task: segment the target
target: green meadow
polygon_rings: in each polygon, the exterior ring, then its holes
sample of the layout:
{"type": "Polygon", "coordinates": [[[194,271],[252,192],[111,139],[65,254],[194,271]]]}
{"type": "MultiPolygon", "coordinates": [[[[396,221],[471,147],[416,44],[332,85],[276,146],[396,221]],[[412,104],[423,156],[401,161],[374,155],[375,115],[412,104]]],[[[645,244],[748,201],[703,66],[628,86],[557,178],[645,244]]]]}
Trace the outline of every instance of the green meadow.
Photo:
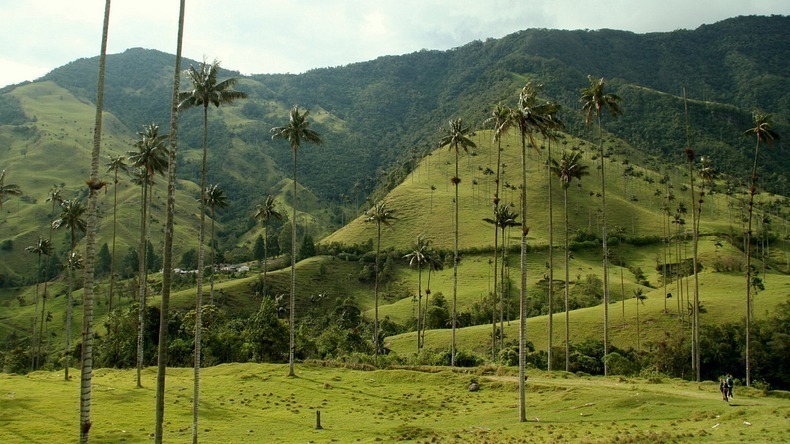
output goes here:
{"type": "MultiPolygon", "coordinates": [[[[287,377],[287,366],[266,364],[227,364],[203,369],[199,431],[202,443],[278,442],[319,443],[328,442],[555,443],[786,442],[790,416],[790,400],[785,393],[766,394],[753,388],[736,387],[732,401],[724,403],[714,382],[693,383],[681,380],[578,376],[562,372],[529,371],[527,386],[527,422],[518,423],[516,369],[500,367],[454,370],[447,368],[395,369],[368,371],[299,363],[296,378],[287,377]],[[480,383],[480,391],[467,390],[472,377],[480,383]],[[315,427],[319,411],[321,430],[315,427]]],[[[0,375],[0,443],[65,442],[78,430],[78,373],[75,369],[72,381],[64,382],[62,372],[36,372],[26,375],[0,375]]],[[[135,370],[97,369],[93,376],[91,438],[102,443],[146,442],[153,438],[155,387],[155,368],[147,368],[143,375],[144,388],[135,388],[135,370]]],[[[164,441],[175,443],[191,442],[192,369],[170,368],[167,375],[164,441]]]]}

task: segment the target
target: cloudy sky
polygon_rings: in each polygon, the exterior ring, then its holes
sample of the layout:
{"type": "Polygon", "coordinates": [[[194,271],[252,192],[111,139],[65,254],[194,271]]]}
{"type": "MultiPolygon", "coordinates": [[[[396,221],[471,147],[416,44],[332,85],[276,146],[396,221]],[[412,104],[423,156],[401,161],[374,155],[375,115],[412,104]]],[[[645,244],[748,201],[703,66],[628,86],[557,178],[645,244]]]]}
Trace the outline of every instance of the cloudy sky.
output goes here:
{"type": "MultiPolygon", "coordinates": [[[[689,29],[739,15],[790,15],[790,1],[782,0],[394,0],[187,0],[183,56],[195,59],[220,59],[222,66],[244,73],[299,73],[312,68],[343,65],[387,55],[405,54],[423,49],[450,49],[477,39],[496,38],[527,28],[580,29],[612,28],[642,33],[689,29]]],[[[0,86],[37,78],[57,67],[79,58],[98,55],[105,0],[0,0],[0,86]]],[[[117,53],[131,47],[143,47],[174,53],[179,0],[116,0],[112,2],[108,52],[117,53]]]]}

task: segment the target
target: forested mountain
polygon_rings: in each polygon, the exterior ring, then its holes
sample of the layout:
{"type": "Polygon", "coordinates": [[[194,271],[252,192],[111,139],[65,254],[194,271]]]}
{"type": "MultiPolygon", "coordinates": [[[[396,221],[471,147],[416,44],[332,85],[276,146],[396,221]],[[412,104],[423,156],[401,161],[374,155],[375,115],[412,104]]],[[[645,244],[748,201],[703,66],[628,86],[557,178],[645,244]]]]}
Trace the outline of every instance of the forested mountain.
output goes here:
{"type": "MultiPolygon", "coordinates": [[[[365,199],[395,187],[419,159],[436,147],[440,130],[450,118],[461,117],[479,128],[497,102],[512,106],[519,90],[528,80],[544,84],[545,97],[562,103],[569,134],[587,138],[577,100],[589,74],[608,78],[611,91],[623,96],[623,117],[608,124],[606,129],[652,158],[648,166],[659,171],[663,161],[675,165],[684,161],[682,149],[687,143],[682,94],[688,95],[692,140],[698,154],[712,157],[720,170],[739,180],[747,180],[753,151],[753,140],[742,136],[755,108],[774,114],[778,133],[787,134],[790,101],[790,16],[734,18],[693,30],[643,34],[611,30],[526,30],[498,39],[479,40],[448,51],[422,51],[339,67],[315,69],[302,74],[263,74],[247,76],[224,70],[220,78],[240,77],[236,87],[250,98],[210,111],[208,183],[220,182],[227,191],[230,206],[218,214],[220,244],[225,250],[247,242],[260,230],[250,216],[263,194],[277,194],[286,205],[289,199],[283,179],[289,177],[291,154],[286,142],[271,142],[269,129],[284,122],[293,103],[311,109],[315,129],[326,139],[322,147],[305,147],[299,157],[299,181],[318,198],[302,209],[312,214],[314,234],[323,235],[344,223],[343,205],[354,213],[365,199]]],[[[45,131],[53,133],[51,150],[63,150],[73,139],[78,154],[91,130],[87,122],[77,131],[70,106],[87,105],[94,99],[98,57],[81,59],[58,68],[33,83],[7,87],[0,93],[0,168],[30,196],[32,191],[40,193],[22,202],[16,223],[13,211],[3,206],[0,240],[14,239],[25,245],[48,224],[44,211],[24,212],[25,206],[44,205],[46,186],[62,182],[68,188],[79,189],[84,176],[80,171],[64,171],[59,151],[34,152],[46,142],[45,131]],[[49,81],[69,93],[40,94],[35,86],[49,81]],[[41,178],[35,187],[27,184],[33,170],[41,178]]],[[[171,54],[137,48],[108,56],[105,89],[105,111],[115,118],[107,125],[107,153],[120,154],[130,150],[136,134],[145,123],[165,123],[169,117],[171,54]]],[[[202,116],[196,110],[181,113],[179,176],[189,182],[199,181],[202,116]]],[[[769,189],[787,195],[789,160],[780,149],[763,151],[761,178],[769,189]]],[[[128,204],[134,197],[130,190],[125,197],[128,204]]],[[[195,188],[184,181],[181,190],[195,188]]]]}

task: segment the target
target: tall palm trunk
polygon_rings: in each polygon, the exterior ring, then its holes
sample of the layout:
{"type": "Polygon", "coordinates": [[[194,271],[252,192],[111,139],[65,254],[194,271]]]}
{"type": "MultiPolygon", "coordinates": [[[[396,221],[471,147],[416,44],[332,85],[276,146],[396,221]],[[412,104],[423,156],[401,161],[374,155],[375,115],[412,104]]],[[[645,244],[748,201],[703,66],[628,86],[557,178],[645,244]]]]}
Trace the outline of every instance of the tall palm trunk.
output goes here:
{"type": "Polygon", "coordinates": [[[526,422],[526,386],[525,375],[526,339],[526,314],[527,252],[527,244],[526,240],[529,229],[526,222],[527,161],[526,144],[524,131],[522,131],[521,168],[522,183],[520,199],[522,224],[520,246],[520,269],[521,273],[520,282],[519,323],[519,418],[520,422],[526,422]]]}
{"type": "Polygon", "coordinates": [[[147,285],[146,272],[147,246],[145,234],[147,223],[147,192],[148,180],[147,173],[144,173],[141,200],[140,241],[138,255],[138,325],[137,348],[137,387],[142,388],[141,374],[144,361],[144,338],[147,285]]]}
{"type": "Polygon", "coordinates": [[[110,0],[106,0],[103,26],[98,79],[95,123],[90,176],[91,192],[89,193],[88,208],[84,282],[83,291],[83,315],[82,338],[81,375],[80,404],[80,443],[89,443],[89,431],[91,427],[90,413],[93,363],[93,308],[94,298],[93,293],[94,277],[95,248],[98,219],[97,210],[98,190],[102,185],[99,180],[99,164],[101,144],[104,85],[107,39],[109,23],[110,5],[110,0]]]}
{"type": "Polygon", "coordinates": [[[209,303],[213,305],[214,303],[214,276],[216,272],[216,249],[214,243],[215,216],[215,211],[213,206],[211,209],[211,235],[210,239],[212,256],[212,266],[210,278],[210,294],[209,303]]]}
{"type": "Polygon", "coordinates": [[[379,260],[380,252],[381,228],[380,221],[377,224],[377,240],[375,264],[374,302],[374,346],[375,348],[374,353],[376,365],[378,362],[378,357],[380,348],[379,339],[379,290],[380,268],[380,258],[379,260]]]}
{"type": "Polygon", "coordinates": [[[758,164],[760,143],[760,139],[758,136],[755,152],[751,182],[749,190],[748,213],[748,223],[746,233],[746,344],[745,348],[746,374],[746,385],[750,387],[751,381],[751,320],[752,312],[751,289],[752,274],[751,261],[752,256],[751,251],[753,209],[754,205],[754,197],[756,193],[756,185],[758,170],[758,164]]]}
{"type": "MultiPolygon", "coordinates": [[[[598,113],[598,122],[600,142],[601,174],[601,182],[602,188],[601,192],[602,198],[602,228],[603,272],[603,299],[604,321],[604,356],[608,355],[609,341],[608,323],[609,319],[608,309],[609,301],[608,270],[608,257],[609,253],[608,249],[607,236],[606,196],[605,167],[605,158],[604,154],[602,126],[600,113],[598,113]]],[[[608,376],[608,369],[607,360],[604,360],[604,375],[608,376]]]]}
{"type": "Polygon", "coordinates": [[[568,210],[567,187],[564,190],[564,222],[565,226],[564,241],[564,255],[565,277],[564,299],[565,305],[565,371],[570,372],[569,329],[569,223],[568,210]]]}
{"type": "MultiPolygon", "coordinates": [[[[493,266],[494,284],[492,296],[492,359],[496,361],[497,353],[497,325],[496,318],[497,304],[498,264],[498,238],[499,228],[495,221],[494,228],[494,262],[493,266]]],[[[497,219],[496,211],[497,205],[495,204],[494,220],[496,221],[497,219]]],[[[500,321],[503,308],[500,300],[500,321]]]]}
{"type": "Polygon", "coordinates": [[[263,297],[266,296],[267,290],[267,275],[268,243],[268,227],[266,223],[264,223],[263,235],[264,243],[263,273],[263,279],[261,296],[263,297]]]}
{"type": "Polygon", "coordinates": [[[548,184],[548,204],[549,226],[549,247],[548,251],[549,259],[548,306],[548,335],[547,358],[547,370],[551,372],[552,368],[553,327],[553,313],[554,309],[553,301],[554,293],[553,289],[554,275],[553,246],[553,211],[551,161],[551,138],[549,137],[547,141],[548,146],[547,155],[548,159],[546,163],[548,184]]]}
{"type": "Polygon", "coordinates": [[[507,226],[503,226],[501,230],[501,264],[499,269],[500,293],[500,350],[504,349],[504,319],[506,318],[504,310],[507,303],[508,307],[507,312],[508,326],[510,319],[509,301],[504,298],[508,295],[509,285],[506,287],[505,275],[506,277],[506,259],[507,255],[506,232],[507,226]]]}
{"type": "Polygon", "coordinates": [[[70,250],[68,263],[69,271],[68,294],[66,312],[66,331],[64,361],[65,366],[64,370],[64,378],[67,382],[70,379],[69,372],[71,361],[71,335],[73,311],[73,301],[74,273],[73,267],[74,265],[72,261],[74,257],[74,235],[72,231],[72,246],[70,250]]]}
{"type": "Polygon", "coordinates": [[[692,261],[694,281],[693,314],[693,355],[695,374],[697,383],[701,381],[701,371],[700,367],[701,361],[700,357],[701,353],[700,346],[700,315],[699,308],[700,303],[699,296],[699,281],[697,272],[698,268],[698,245],[699,237],[698,216],[698,211],[701,211],[701,201],[698,207],[695,202],[695,192],[693,164],[694,161],[692,152],[689,161],[690,187],[692,206],[693,248],[692,261]]]}
{"type": "MultiPolygon", "coordinates": [[[[39,288],[41,276],[41,251],[38,252],[37,271],[38,275],[37,275],[35,287],[35,303],[33,320],[32,325],[31,350],[32,350],[37,342],[37,338],[36,333],[37,329],[39,298],[39,288]]],[[[36,371],[38,364],[38,354],[34,353],[31,357],[31,371],[36,371]]]]}
{"type": "Polygon", "coordinates": [[[116,168],[114,175],[114,185],[113,208],[113,219],[112,242],[112,249],[110,261],[110,280],[108,302],[108,313],[111,313],[113,309],[113,303],[115,280],[115,251],[116,245],[117,223],[117,195],[118,171],[116,168]]]}
{"type": "Polygon", "coordinates": [[[422,273],[422,265],[421,261],[418,265],[418,307],[417,330],[417,352],[419,353],[422,347],[421,338],[421,331],[423,322],[422,301],[421,279],[422,273]]]}
{"type": "Polygon", "coordinates": [[[206,197],[205,193],[206,183],[207,145],[208,124],[207,117],[207,112],[209,103],[207,101],[204,106],[203,154],[202,161],[201,180],[200,191],[201,195],[200,202],[200,215],[199,238],[198,261],[197,288],[195,306],[195,324],[194,357],[193,380],[194,378],[193,391],[193,415],[192,436],[194,444],[198,443],[199,398],[201,358],[202,310],[202,304],[204,261],[205,215],[206,197]]]}
{"type": "Polygon", "coordinates": [[[460,181],[459,172],[459,158],[458,147],[456,143],[455,150],[455,174],[453,181],[455,188],[454,213],[454,244],[453,267],[453,294],[452,309],[451,326],[452,330],[451,337],[451,367],[455,367],[456,343],[457,301],[457,276],[459,259],[459,185],[460,181]]]}
{"type": "MultiPolygon", "coordinates": [[[[496,210],[500,202],[501,164],[501,133],[497,139],[497,146],[495,191],[493,200],[494,216],[494,285],[492,301],[492,359],[496,360],[496,343],[497,339],[496,332],[496,310],[498,287],[497,289],[498,254],[499,228],[496,223],[497,217],[496,210]]],[[[499,290],[499,302],[500,338],[504,337],[503,327],[504,317],[504,304],[503,289],[500,285],[499,290]]],[[[504,227],[503,229],[503,243],[504,241],[504,227]]]]}
{"type": "MultiPolygon", "coordinates": [[[[48,278],[47,273],[45,273],[44,286],[42,298],[41,318],[40,321],[39,333],[36,353],[39,358],[41,355],[41,349],[44,333],[46,314],[46,302],[48,295],[48,278]]],[[[53,228],[51,223],[49,229],[49,234],[48,238],[50,245],[52,241],[52,236],[53,228]]],[[[57,200],[53,194],[52,203],[52,213],[54,216],[55,208],[55,204],[57,200]]]]}
{"type": "Polygon", "coordinates": [[[289,370],[288,377],[295,377],[294,366],[295,340],[295,299],[296,277],[296,230],[297,226],[296,222],[297,212],[297,148],[292,145],[292,167],[293,187],[292,222],[291,245],[291,284],[289,304],[289,370]]]}
{"type": "Polygon", "coordinates": [[[172,279],[173,232],[174,224],[176,172],[178,121],[178,95],[180,87],[180,72],[185,4],[185,0],[180,0],[180,6],[176,55],[171,103],[170,134],[170,144],[168,166],[168,182],[166,218],[164,240],[162,294],[161,301],[158,356],[155,429],[154,439],[156,444],[161,444],[163,439],[164,395],[165,391],[168,340],[167,329],[169,317],[169,303],[172,279]]]}

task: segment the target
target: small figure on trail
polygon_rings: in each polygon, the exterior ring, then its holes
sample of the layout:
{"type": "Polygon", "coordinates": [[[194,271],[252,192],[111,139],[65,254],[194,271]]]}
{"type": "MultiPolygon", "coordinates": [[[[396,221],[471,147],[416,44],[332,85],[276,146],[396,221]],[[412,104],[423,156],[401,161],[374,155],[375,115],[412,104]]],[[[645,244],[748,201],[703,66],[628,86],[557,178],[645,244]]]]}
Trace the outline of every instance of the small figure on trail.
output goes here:
{"type": "Polygon", "coordinates": [[[733,391],[732,393],[733,385],[733,379],[732,375],[728,373],[725,382],[726,382],[727,392],[728,397],[731,398],[733,397],[733,391]]]}
{"type": "Polygon", "coordinates": [[[723,398],[724,401],[728,401],[728,389],[726,383],[726,381],[722,378],[720,378],[720,390],[722,394],[723,398]]]}

